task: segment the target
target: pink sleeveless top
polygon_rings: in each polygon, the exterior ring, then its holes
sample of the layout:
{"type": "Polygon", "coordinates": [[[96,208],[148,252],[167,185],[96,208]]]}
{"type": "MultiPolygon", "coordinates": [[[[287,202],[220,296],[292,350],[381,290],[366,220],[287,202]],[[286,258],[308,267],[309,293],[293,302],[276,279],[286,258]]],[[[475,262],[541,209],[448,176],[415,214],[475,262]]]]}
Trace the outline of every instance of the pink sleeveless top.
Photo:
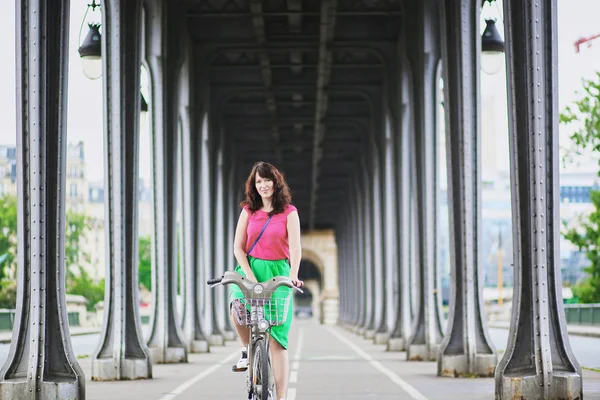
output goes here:
{"type": "MultiPolygon", "coordinates": [[[[285,206],[284,213],[274,214],[267,227],[249,256],[265,260],[278,260],[289,259],[289,245],[287,229],[287,218],[290,213],[297,211],[296,207],[292,205],[285,206]]],[[[261,210],[258,210],[253,213],[246,204],[243,209],[248,213],[247,237],[245,249],[246,253],[248,252],[258,237],[269,217],[268,213],[261,210]]]]}

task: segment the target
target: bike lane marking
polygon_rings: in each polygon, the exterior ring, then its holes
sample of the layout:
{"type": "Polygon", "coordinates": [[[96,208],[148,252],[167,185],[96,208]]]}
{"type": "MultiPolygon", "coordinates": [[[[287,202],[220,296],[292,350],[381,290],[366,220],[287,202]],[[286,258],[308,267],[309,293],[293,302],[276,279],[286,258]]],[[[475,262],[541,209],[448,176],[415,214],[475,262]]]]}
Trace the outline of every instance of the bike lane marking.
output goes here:
{"type": "Polygon", "coordinates": [[[222,366],[234,360],[239,356],[240,350],[238,349],[229,355],[219,363],[215,364],[203,371],[199,374],[185,382],[158,400],[171,400],[184,392],[197,383],[201,380],[213,373],[217,370],[222,366]]]}
{"type": "MultiPolygon", "coordinates": [[[[299,330],[298,343],[297,341],[296,351],[294,355],[293,360],[292,366],[289,378],[289,384],[293,384],[297,383],[298,379],[298,371],[300,363],[300,359],[304,340],[304,328],[300,328],[299,330]]],[[[288,400],[294,400],[296,396],[296,388],[288,388],[288,400]]]]}
{"type": "Polygon", "coordinates": [[[361,357],[367,361],[376,369],[385,375],[393,382],[412,397],[415,400],[428,400],[425,396],[414,387],[400,377],[395,373],[387,368],[378,361],[374,360],[372,356],[367,353],[355,344],[331,327],[326,327],[326,329],[353,350],[361,357]]]}

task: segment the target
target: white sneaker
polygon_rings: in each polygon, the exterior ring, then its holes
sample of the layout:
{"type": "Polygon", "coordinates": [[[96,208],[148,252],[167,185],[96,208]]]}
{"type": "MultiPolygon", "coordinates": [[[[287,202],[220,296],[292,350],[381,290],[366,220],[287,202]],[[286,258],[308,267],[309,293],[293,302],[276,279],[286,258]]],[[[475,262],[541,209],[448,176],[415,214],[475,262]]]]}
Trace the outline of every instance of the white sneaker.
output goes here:
{"type": "Polygon", "coordinates": [[[232,366],[232,371],[237,372],[242,372],[247,370],[248,366],[248,357],[247,350],[243,349],[240,357],[236,364],[232,366]]]}

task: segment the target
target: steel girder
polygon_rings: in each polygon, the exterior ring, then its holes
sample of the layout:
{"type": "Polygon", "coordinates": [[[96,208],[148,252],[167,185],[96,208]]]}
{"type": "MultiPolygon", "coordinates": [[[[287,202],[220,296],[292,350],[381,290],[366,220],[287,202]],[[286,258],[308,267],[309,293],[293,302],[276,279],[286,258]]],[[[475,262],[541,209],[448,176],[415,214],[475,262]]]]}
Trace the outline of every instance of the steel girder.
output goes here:
{"type": "Polygon", "coordinates": [[[438,22],[437,6],[433,0],[425,0],[417,4],[410,5],[411,10],[415,13],[406,28],[414,37],[411,43],[407,45],[413,73],[415,114],[414,113],[416,144],[415,158],[416,166],[416,217],[418,221],[418,261],[420,276],[418,307],[414,322],[413,335],[410,339],[407,349],[408,360],[436,360],[439,345],[442,335],[437,301],[434,292],[436,288],[436,220],[437,215],[436,204],[436,122],[435,113],[437,101],[435,96],[437,84],[436,71],[440,54],[437,26],[438,22]]]}
{"type": "Polygon", "coordinates": [[[392,124],[391,116],[387,115],[385,123],[384,166],[383,170],[384,174],[384,188],[382,191],[382,195],[384,203],[384,212],[382,216],[382,220],[384,224],[384,233],[383,238],[385,245],[384,247],[385,259],[384,265],[385,269],[385,276],[384,280],[385,288],[385,302],[384,309],[386,310],[385,327],[386,338],[385,343],[389,345],[389,340],[393,331],[399,316],[397,307],[398,303],[397,298],[399,294],[398,248],[397,227],[399,222],[398,215],[398,205],[396,195],[397,175],[398,167],[396,153],[396,130],[392,124]]]}
{"type": "MultiPolygon", "coordinates": [[[[214,261],[215,271],[214,276],[222,276],[226,270],[225,263],[225,240],[226,236],[225,227],[226,220],[225,215],[225,203],[224,162],[224,150],[222,146],[217,150],[216,161],[216,166],[214,169],[215,175],[215,186],[216,190],[215,197],[215,208],[213,229],[214,235],[214,252],[215,256],[214,261]]],[[[225,287],[221,286],[213,289],[215,296],[215,300],[214,307],[216,311],[215,317],[219,333],[225,338],[225,327],[228,316],[228,309],[226,299],[224,293],[228,292],[225,287]]],[[[230,249],[231,245],[226,248],[230,249]]],[[[222,135],[221,140],[224,140],[222,135]]]]}
{"type": "Polygon", "coordinates": [[[382,205],[384,198],[382,187],[382,177],[383,173],[381,151],[379,143],[373,145],[373,159],[372,180],[373,184],[372,197],[373,245],[373,283],[375,300],[374,305],[374,321],[373,326],[375,343],[380,344],[386,344],[389,337],[389,333],[386,328],[386,296],[385,289],[386,271],[388,267],[384,256],[383,245],[384,238],[383,225],[383,213],[386,207],[382,205]]]}
{"type": "Polygon", "coordinates": [[[366,189],[363,185],[362,179],[358,178],[354,180],[354,184],[356,197],[357,213],[356,217],[358,230],[358,242],[357,251],[359,255],[358,259],[359,283],[361,289],[360,294],[361,301],[360,314],[357,333],[364,335],[369,321],[371,301],[370,295],[371,291],[369,287],[370,281],[367,273],[368,269],[367,244],[366,237],[368,236],[366,220],[367,220],[366,196],[365,195],[366,189]]]}
{"type": "Polygon", "coordinates": [[[496,399],[511,399],[516,397],[547,399],[582,399],[582,371],[570,348],[562,302],[559,248],[559,168],[557,78],[557,0],[506,0],[504,6],[506,33],[510,134],[509,138],[513,219],[514,283],[513,303],[509,339],[506,351],[496,369],[496,399]]]}
{"type": "Polygon", "coordinates": [[[362,216],[363,222],[364,246],[364,257],[365,261],[364,266],[366,304],[365,319],[361,333],[368,339],[374,339],[374,332],[375,314],[377,311],[375,308],[375,289],[373,260],[374,258],[373,243],[374,239],[373,224],[373,203],[372,199],[373,189],[372,181],[368,174],[368,170],[364,164],[361,173],[362,175],[363,191],[358,193],[364,193],[361,199],[363,210],[362,216]]]}
{"type": "Polygon", "coordinates": [[[152,82],[152,133],[154,192],[154,244],[156,276],[154,287],[154,314],[152,328],[148,342],[154,363],[172,363],[187,362],[187,344],[183,338],[176,307],[177,259],[177,155],[179,137],[178,120],[179,103],[177,95],[178,74],[182,57],[178,35],[176,11],[173,4],[161,3],[155,8],[149,38],[151,50],[147,57],[154,78],[152,82]]]}
{"type": "Polygon", "coordinates": [[[196,133],[191,130],[190,122],[189,107],[186,107],[183,120],[181,153],[182,159],[182,198],[183,234],[181,240],[183,244],[185,276],[185,303],[183,319],[183,332],[188,352],[196,353],[209,351],[209,345],[203,327],[199,303],[202,283],[200,271],[200,262],[202,254],[198,245],[200,234],[200,226],[198,216],[201,209],[199,201],[199,189],[202,183],[199,171],[199,160],[197,156],[200,152],[201,141],[196,133]]]}
{"type": "Polygon", "coordinates": [[[64,259],[66,150],[66,130],[69,0],[57,1],[32,0],[17,2],[17,112],[20,117],[17,121],[17,134],[18,230],[17,310],[9,356],[0,371],[0,399],[47,399],[64,398],[85,399],[84,376],[71,347],[65,299],[65,263],[64,259]]]}
{"type": "MultiPolygon", "coordinates": [[[[396,305],[396,323],[392,331],[387,349],[399,351],[406,349],[407,342],[411,334],[411,312],[410,307],[411,285],[410,281],[411,259],[410,253],[411,233],[410,191],[411,187],[411,166],[413,141],[412,136],[411,82],[410,78],[411,74],[410,65],[406,57],[406,53],[403,48],[399,55],[400,60],[398,72],[400,76],[399,82],[399,100],[400,128],[397,136],[396,149],[399,160],[397,164],[400,170],[393,184],[397,187],[398,197],[397,217],[396,218],[397,224],[396,230],[398,247],[397,270],[397,287],[398,293],[396,305]]],[[[404,36],[399,40],[404,41],[404,36]]]]}
{"type": "Polygon", "coordinates": [[[447,331],[440,347],[438,362],[438,375],[455,377],[465,375],[492,376],[497,362],[495,350],[488,336],[481,292],[481,274],[479,268],[482,263],[478,240],[481,236],[480,141],[481,132],[480,125],[479,55],[481,50],[479,31],[480,5],[470,0],[446,0],[443,6],[442,27],[444,87],[445,92],[446,130],[450,239],[450,254],[452,285],[450,308],[447,331]]]}
{"type": "Polygon", "coordinates": [[[140,96],[139,91],[141,57],[140,41],[142,29],[141,1],[124,2],[119,0],[110,0],[103,3],[103,54],[105,117],[105,175],[106,199],[105,203],[107,244],[105,315],[99,346],[92,358],[92,380],[114,380],[152,378],[151,360],[143,336],[138,304],[138,217],[138,173],[140,96]]]}

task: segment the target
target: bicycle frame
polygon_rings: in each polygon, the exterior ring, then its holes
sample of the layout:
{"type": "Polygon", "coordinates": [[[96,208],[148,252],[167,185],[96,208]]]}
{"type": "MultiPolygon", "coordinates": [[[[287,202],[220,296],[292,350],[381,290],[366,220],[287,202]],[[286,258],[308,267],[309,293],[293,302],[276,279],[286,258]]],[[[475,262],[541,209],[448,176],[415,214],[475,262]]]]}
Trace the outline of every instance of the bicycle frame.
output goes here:
{"type": "MultiPolygon", "coordinates": [[[[264,340],[265,350],[267,359],[268,367],[267,385],[270,389],[274,385],[274,381],[270,358],[270,336],[268,332],[272,325],[285,322],[276,320],[273,324],[265,314],[264,306],[279,287],[284,286],[303,292],[302,290],[295,287],[289,278],[281,276],[274,277],[265,282],[254,282],[233,271],[228,271],[220,278],[210,280],[206,283],[212,287],[220,284],[225,285],[234,284],[238,286],[243,294],[244,298],[232,306],[237,307],[241,308],[233,311],[239,314],[244,313],[249,320],[243,321],[239,324],[248,326],[249,332],[247,387],[249,396],[256,395],[254,387],[254,383],[255,373],[254,369],[255,347],[259,340],[264,340]]],[[[275,303],[275,313],[278,313],[277,303],[275,303]]]]}

